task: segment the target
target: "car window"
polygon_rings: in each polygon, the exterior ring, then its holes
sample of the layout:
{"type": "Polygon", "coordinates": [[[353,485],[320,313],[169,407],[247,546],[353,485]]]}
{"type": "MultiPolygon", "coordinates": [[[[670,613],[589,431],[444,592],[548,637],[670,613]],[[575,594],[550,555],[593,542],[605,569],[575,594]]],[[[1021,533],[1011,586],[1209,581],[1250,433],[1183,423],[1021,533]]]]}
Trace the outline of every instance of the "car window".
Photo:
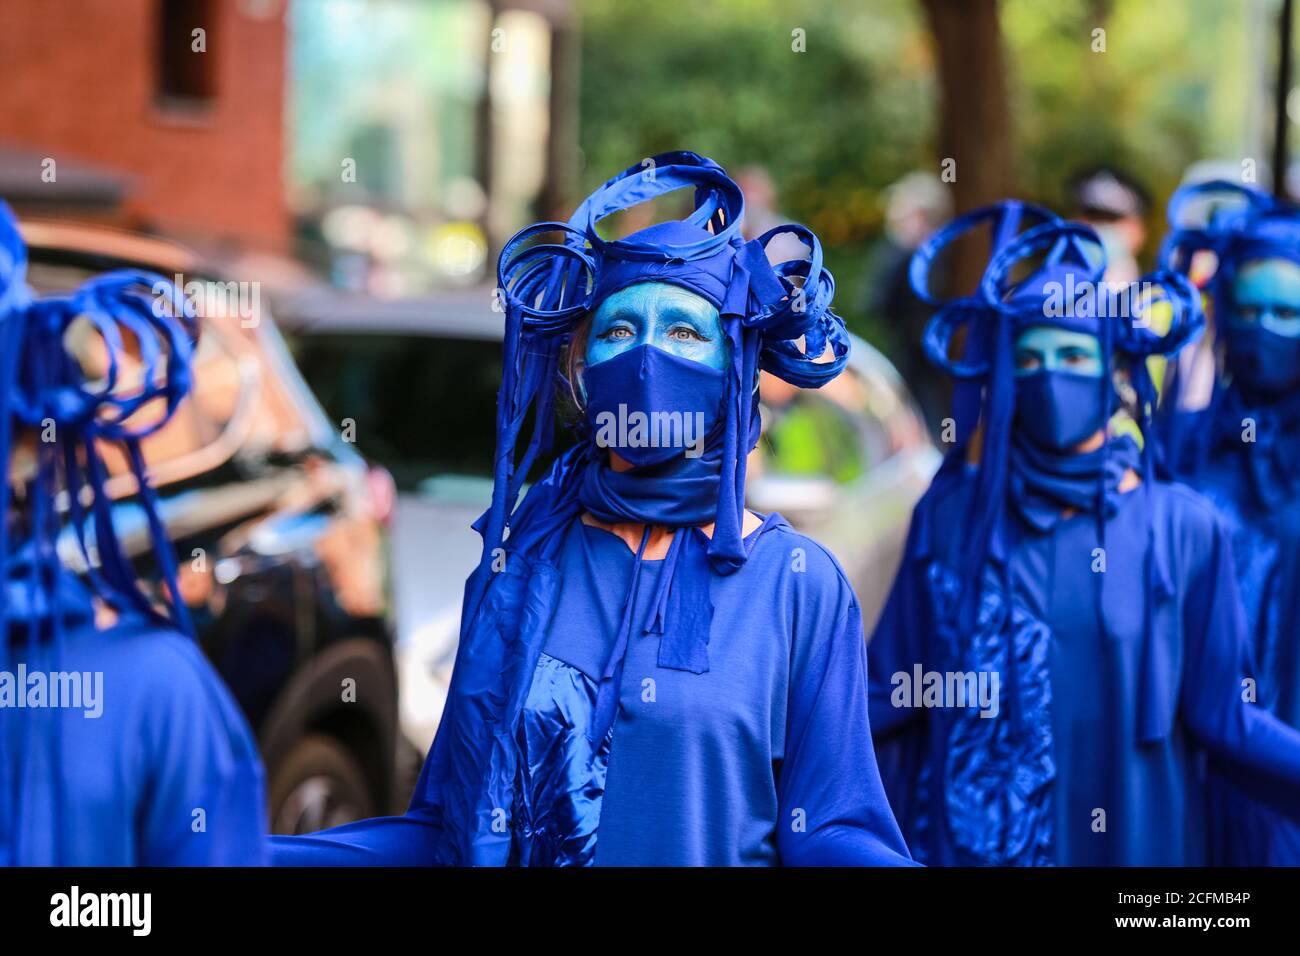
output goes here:
{"type": "Polygon", "coordinates": [[[346,434],[351,423],[351,436],[362,455],[383,465],[391,473],[399,489],[409,492],[442,475],[491,477],[495,437],[496,394],[502,377],[499,342],[429,336],[315,331],[292,335],[288,341],[296,363],[335,427],[346,434]]]}

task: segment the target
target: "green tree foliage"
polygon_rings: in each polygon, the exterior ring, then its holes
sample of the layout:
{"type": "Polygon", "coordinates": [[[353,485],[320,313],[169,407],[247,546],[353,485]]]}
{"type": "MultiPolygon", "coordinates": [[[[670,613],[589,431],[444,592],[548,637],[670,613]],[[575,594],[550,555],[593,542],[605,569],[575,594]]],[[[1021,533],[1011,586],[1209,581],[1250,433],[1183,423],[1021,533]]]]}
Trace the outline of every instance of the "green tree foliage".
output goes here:
{"type": "MultiPolygon", "coordinates": [[[[731,170],[754,162],[766,166],[779,188],[781,212],[814,228],[822,237],[839,284],[838,308],[857,329],[887,346],[886,317],[866,317],[861,308],[868,247],[880,234],[882,188],[912,169],[939,169],[934,143],[936,91],[929,38],[914,0],[711,0],[653,3],[582,0],[583,50],[580,139],[585,161],[581,183],[588,188],[629,163],[666,149],[689,148],[714,156],[731,170]],[[792,30],[805,30],[806,53],[792,52],[792,30]]],[[[1273,3],[1229,0],[1004,0],[1000,10],[1009,71],[1020,191],[1024,197],[1059,206],[1070,173],[1098,161],[1124,164],[1162,203],[1190,163],[1200,158],[1266,158],[1271,108],[1267,85],[1275,48],[1273,3]],[[1104,29],[1105,52],[1094,52],[1097,29],[1104,29]]],[[[1156,209],[1150,226],[1158,238],[1161,212],[1156,209]]]]}

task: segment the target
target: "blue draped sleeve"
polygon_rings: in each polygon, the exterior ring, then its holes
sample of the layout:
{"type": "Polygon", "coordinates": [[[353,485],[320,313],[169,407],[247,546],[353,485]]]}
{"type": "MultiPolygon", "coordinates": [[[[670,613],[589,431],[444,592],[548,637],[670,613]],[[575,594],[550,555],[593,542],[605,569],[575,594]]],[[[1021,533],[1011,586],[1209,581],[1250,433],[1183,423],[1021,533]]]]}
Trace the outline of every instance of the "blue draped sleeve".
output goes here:
{"type": "Polygon", "coordinates": [[[1292,817],[1300,820],[1300,734],[1249,699],[1245,682],[1251,672],[1251,656],[1247,639],[1244,613],[1238,593],[1227,530],[1216,517],[1203,523],[1204,530],[1185,529],[1208,537],[1208,541],[1190,550],[1206,554],[1199,567],[1193,569],[1185,600],[1186,653],[1180,705],[1187,726],[1245,791],[1292,817]]]}
{"type": "Polygon", "coordinates": [[[431,807],[411,807],[405,815],[366,819],[309,835],[271,837],[271,863],[278,866],[429,866],[435,862],[439,830],[436,811],[431,807]]]}
{"type": "Polygon", "coordinates": [[[867,703],[867,659],[860,608],[847,581],[836,566],[835,588],[822,588],[798,611],[793,638],[785,754],[778,780],[778,851],[784,866],[906,865],[912,861],[883,790],[873,750],[867,703]]]}

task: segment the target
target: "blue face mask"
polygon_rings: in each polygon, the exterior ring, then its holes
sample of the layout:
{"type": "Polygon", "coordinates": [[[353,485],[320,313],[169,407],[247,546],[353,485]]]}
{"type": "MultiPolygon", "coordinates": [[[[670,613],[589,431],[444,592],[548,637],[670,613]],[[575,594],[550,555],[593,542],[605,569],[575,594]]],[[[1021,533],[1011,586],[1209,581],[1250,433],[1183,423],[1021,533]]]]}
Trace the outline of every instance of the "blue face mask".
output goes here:
{"type": "Polygon", "coordinates": [[[661,464],[678,457],[697,458],[703,454],[706,442],[721,417],[725,383],[725,372],[647,344],[636,346],[586,368],[583,378],[587,417],[597,446],[614,452],[635,467],[661,464]]]}
{"type": "Polygon", "coordinates": [[[1287,260],[1266,259],[1248,263],[1237,274],[1233,288],[1233,312],[1223,331],[1227,365],[1239,387],[1245,392],[1273,396],[1300,388],[1300,266],[1287,260]]]}
{"type": "Polygon", "coordinates": [[[1099,376],[1066,371],[1044,369],[1016,378],[1016,424],[1034,443],[1047,450],[1064,453],[1081,444],[1105,425],[1113,409],[1110,390],[1103,398],[1099,376]]]}
{"type": "Polygon", "coordinates": [[[1227,346],[1226,362],[1234,381],[1247,393],[1260,393],[1267,396],[1275,396],[1300,388],[1300,340],[1279,335],[1257,324],[1247,325],[1227,322],[1223,335],[1227,346]]]}

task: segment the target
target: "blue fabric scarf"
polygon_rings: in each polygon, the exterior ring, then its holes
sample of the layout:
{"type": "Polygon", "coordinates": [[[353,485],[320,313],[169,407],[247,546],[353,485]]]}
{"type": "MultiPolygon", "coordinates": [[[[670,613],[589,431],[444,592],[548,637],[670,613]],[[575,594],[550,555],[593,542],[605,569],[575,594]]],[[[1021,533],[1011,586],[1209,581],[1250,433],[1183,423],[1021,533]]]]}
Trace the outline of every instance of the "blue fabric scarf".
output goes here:
{"type": "Polygon", "coordinates": [[[1109,517],[1117,510],[1120,484],[1129,470],[1141,471],[1141,453],[1135,441],[1129,435],[1116,438],[1089,452],[1075,454],[1047,451],[1016,432],[1011,443],[1009,488],[1013,507],[1030,526],[1040,531],[1049,531],[1062,519],[1065,510],[1109,517]]]}

